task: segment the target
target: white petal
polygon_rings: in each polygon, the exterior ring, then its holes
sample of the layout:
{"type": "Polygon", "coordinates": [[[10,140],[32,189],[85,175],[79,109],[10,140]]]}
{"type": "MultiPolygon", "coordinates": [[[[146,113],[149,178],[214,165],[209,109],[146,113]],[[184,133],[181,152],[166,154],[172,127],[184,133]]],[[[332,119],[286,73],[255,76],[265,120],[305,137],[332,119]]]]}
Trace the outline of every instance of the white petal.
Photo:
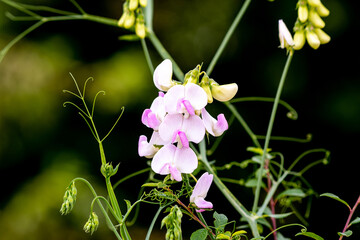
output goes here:
{"type": "Polygon", "coordinates": [[[182,147],[184,148],[177,148],[177,151],[175,152],[174,161],[175,167],[182,173],[191,173],[197,168],[198,164],[198,160],[196,155],[191,148],[186,148],[182,147]]]}
{"type": "Polygon", "coordinates": [[[140,157],[143,157],[152,158],[157,151],[157,150],[153,145],[153,144],[147,142],[147,137],[143,135],[141,135],[138,142],[138,153],[140,157]]]}
{"type": "Polygon", "coordinates": [[[196,115],[192,115],[187,118],[184,118],[182,126],[182,131],[184,131],[189,141],[196,143],[199,143],[204,137],[205,133],[205,129],[204,124],[200,117],[196,115]]]}
{"type": "Polygon", "coordinates": [[[181,114],[167,114],[162,122],[159,127],[159,133],[161,138],[166,142],[170,143],[172,140],[174,136],[174,133],[181,129],[182,124],[183,120],[183,115],[181,114]]]}
{"type": "Polygon", "coordinates": [[[207,104],[207,95],[203,88],[202,89],[199,85],[192,83],[187,83],[185,87],[185,99],[189,100],[191,104],[195,110],[200,110],[206,106],[207,104]]]}
{"type": "Polygon", "coordinates": [[[166,114],[164,102],[164,97],[162,96],[157,96],[152,103],[150,108],[156,115],[158,120],[161,122],[166,114]]]}
{"type": "Polygon", "coordinates": [[[162,175],[166,175],[170,173],[170,171],[168,167],[165,166],[170,164],[174,158],[176,148],[174,145],[170,144],[167,145],[163,146],[155,155],[151,163],[151,167],[154,172],[162,175]]]}
{"type": "Polygon", "coordinates": [[[173,86],[172,77],[172,64],[170,60],[169,59],[165,59],[164,61],[157,66],[154,72],[153,79],[155,85],[159,90],[163,91],[167,91],[173,86]]]}
{"type": "Polygon", "coordinates": [[[279,36],[280,40],[281,48],[284,48],[286,44],[293,46],[294,44],[294,42],[290,32],[289,31],[282,19],[281,19],[278,21],[279,25],[279,36]]]}
{"type": "Polygon", "coordinates": [[[165,109],[169,114],[178,113],[177,108],[179,100],[183,99],[185,96],[185,87],[182,85],[175,85],[165,94],[164,99],[165,105],[165,109]]]}

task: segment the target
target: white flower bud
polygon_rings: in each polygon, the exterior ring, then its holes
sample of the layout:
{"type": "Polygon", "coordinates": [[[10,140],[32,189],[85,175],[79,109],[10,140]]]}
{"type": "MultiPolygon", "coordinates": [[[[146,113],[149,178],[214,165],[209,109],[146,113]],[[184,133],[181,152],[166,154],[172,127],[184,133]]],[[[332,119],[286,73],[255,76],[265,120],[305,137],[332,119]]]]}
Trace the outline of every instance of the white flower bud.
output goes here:
{"type": "Polygon", "coordinates": [[[238,90],[238,85],[235,83],[227,84],[223,85],[219,85],[219,84],[213,82],[212,84],[211,82],[211,89],[212,97],[219,101],[223,102],[231,100],[236,94],[238,90]]]}

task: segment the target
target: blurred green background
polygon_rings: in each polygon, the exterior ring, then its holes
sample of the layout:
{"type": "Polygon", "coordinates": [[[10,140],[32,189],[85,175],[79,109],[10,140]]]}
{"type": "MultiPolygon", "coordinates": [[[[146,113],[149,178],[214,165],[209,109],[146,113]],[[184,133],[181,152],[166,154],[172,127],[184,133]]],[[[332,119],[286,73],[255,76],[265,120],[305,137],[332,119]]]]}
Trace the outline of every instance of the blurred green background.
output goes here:
{"type": "MultiPolygon", "coordinates": [[[[88,77],[93,77],[95,82],[89,83],[87,95],[90,101],[99,89],[106,91],[106,96],[99,96],[95,118],[100,133],[104,135],[112,125],[124,105],[126,110],[118,125],[105,143],[108,161],[121,165],[118,173],[114,178],[114,182],[126,175],[147,166],[146,160],[137,156],[137,143],[140,133],[150,136],[151,132],[139,122],[142,112],[157,94],[139,42],[121,42],[117,37],[128,33],[124,30],[91,22],[79,21],[46,23],[13,47],[0,64],[0,178],[2,185],[0,203],[0,239],[114,239],[102,218],[99,230],[92,237],[81,230],[88,217],[91,194],[83,185],[78,184],[78,201],[73,212],[68,216],[61,216],[59,211],[65,189],[72,179],[79,176],[89,180],[99,193],[105,194],[105,186],[100,171],[100,160],[96,143],[87,127],[74,108],[63,108],[62,103],[68,100],[77,101],[71,96],[63,93],[62,89],[75,90],[69,71],[73,74],[81,86],[88,77]]],[[[298,121],[287,120],[285,110],[280,107],[273,134],[304,138],[310,132],[314,139],[309,143],[297,143],[271,142],[272,150],[284,152],[289,162],[308,148],[325,148],[332,151],[330,165],[315,167],[306,177],[318,193],[333,192],[353,205],[359,194],[358,175],[359,170],[360,96],[359,50],[356,40],[356,35],[360,26],[359,9],[354,1],[322,0],[332,13],[325,20],[326,24],[325,31],[333,38],[329,44],[320,46],[316,51],[307,46],[295,54],[282,97],[299,112],[298,121]]],[[[236,82],[239,86],[237,97],[254,96],[274,97],[283,66],[286,60],[285,51],[279,49],[277,22],[281,17],[290,29],[296,18],[296,0],[276,0],[272,2],[264,0],[254,0],[248,10],[213,72],[212,77],[221,84],[236,82]]],[[[243,1],[234,0],[220,1],[212,0],[160,1],[155,2],[154,27],[156,34],[185,73],[201,62],[206,68],[243,1]]],[[[337,231],[341,231],[346,220],[347,210],[338,203],[326,198],[314,199],[309,221],[311,230],[328,239],[335,239],[337,231]]],[[[250,139],[237,123],[226,135],[215,157],[221,163],[234,160],[241,161],[251,156],[245,149],[252,144],[250,139]],[[234,157],[234,147],[238,154],[234,157]]],[[[242,103],[235,105],[256,134],[265,135],[272,104],[264,103],[242,103]]],[[[5,17],[5,12],[20,13],[0,2],[0,49],[32,24],[28,22],[13,22],[5,17]]],[[[89,13],[116,19],[122,14],[122,2],[118,0],[91,1],[79,0],[79,4],[89,13]]],[[[142,205],[138,225],[130,229],[135,239],[143,239],[156,208],[151,206],[142,205]]],[[[135,180],[124,184],[116,192],[119,198],[134,201],[146,176],[140,176],[135,180]]],[[[28,0],[22,2],[46,5],[66,10],[76,11],[69,1],[28,0]]],[[[215,205],[216,210],[225,212],[236,219],[225,199],[217,198],[215,205]]],[[[213,114],[223,112],[230,118],[229,112],[221,104],[215,103],[210,108],[213,114]]],[[[241,188],[233,188],[246,204],[250,202],[248,191],[241,188]]],[[[153,62],[156,66],[162,60],[148,41],[153,62]]],[[[354,225],[353,240],[360,237],[360,229],[354,225]]],[[[153,239],[162,239],[164,233],[155,232],[153,239]]],[[[209,195],[218,196],[214,185],[209,195]]]]}

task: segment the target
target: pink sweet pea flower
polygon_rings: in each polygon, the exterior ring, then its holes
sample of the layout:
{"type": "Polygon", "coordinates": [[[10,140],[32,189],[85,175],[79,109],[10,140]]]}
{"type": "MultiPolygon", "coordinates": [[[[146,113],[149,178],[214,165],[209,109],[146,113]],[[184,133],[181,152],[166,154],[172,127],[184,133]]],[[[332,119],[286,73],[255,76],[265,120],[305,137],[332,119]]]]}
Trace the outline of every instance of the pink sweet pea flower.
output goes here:
{"type": "Polygon", "coordinates": [[[159,146],[164,145],[166,144],[160,137],[158,132],[156,131],[154,131],[149,142],[147,142],[147,137],[143,135],[142,134],[139,138],[138,145],[138,153],[140,157],[152,158],[158,151],[159,149],[160,148],[155,146],[159,146]]]}
{"type": "Polygon", "coordinates": [[[198,164],[198,160],[196,156],[192,149],[184,147],[182,148],[178,148],[172,144],[167,144],[160,149],[155,155],[151,163],[151,167],[154,172],[163,175],[171,174],[171,180],[181,181],[182,179],[181,173],[191,173],[197,168],[198,164]]]}
{"type": "Polygon", "coordinates": [[[225,118],[224,114],[220,114],[217,116],[217,120],[215,119],[203,108],[201,111],[203,122],[207,132],[216,137],[222,135],[224,131],[228,129],[228,124],[225,118]]]}
{"type": "Polygon", "coordinates": [[[200,212],[206,211],[203,209],[209,209],[213,208],[213,204],[212,203],[205,200],[205,196],[206,197],[213,180],[213,175],[206,172],[198,179],[198,180],[194,188],[191,196],[190,197],[190,202],[194,203],[199,209],[195,211],[200,212]]]}
{"type": "Polygon", "coordinates": [[[158,130],[158,128],[166,114],[165,110],[164,101],[164,94],[163,92],[159,92],[159,96],[158,97],[154,99],[153,103],[151,105],[150,109],[145,109],[142,115],[141,119],[143,124],[150,128],[155,129],[153,130],[158,130]]]}
{"type": "Polygon", "coordinates": [[[173,87],[175,83],[172,80],[172,63],[169,59],[165,59],[164,61],[157,66],[154,72],[153,77],[154,84],[159,90],[163,91],[167,91],[172,87],[173,87]]]}
{"type": "Polygon", "coordinates": [[[191,115],[186,119],[183,114],[170,114],[166,115],[162,123],[159,127],[159,134],[162,139],[166,142],[170,142],[172,143],[179,142],[185,147],[189,147],[189,141],[196,143],[198,143],[204,138],[205,132],[205,128],[203,122],[199,116],[195,115],[191,115]]]}
{"type": "Polygon", "coordinates": [[[165,106],[165,110],[170,114],[180,113],[184,113],[186,117],[189,115],[195,115],[195,111],[200,110],[207,105],[207,95],[205,91],[198,85],[193,83],[189,83],[185,85],[177,85],[172,87],[167,93],[164,98],[165,106]]]}

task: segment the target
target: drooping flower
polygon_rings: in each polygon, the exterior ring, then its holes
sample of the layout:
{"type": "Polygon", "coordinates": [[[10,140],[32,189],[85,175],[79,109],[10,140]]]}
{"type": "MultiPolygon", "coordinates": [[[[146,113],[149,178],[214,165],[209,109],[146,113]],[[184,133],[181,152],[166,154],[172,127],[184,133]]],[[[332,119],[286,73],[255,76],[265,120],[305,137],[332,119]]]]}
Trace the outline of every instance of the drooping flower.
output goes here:
{"type": "Polygon", "coordinates": [[[184,113],[186,117],[189,115],[195,115],[195,113],[203,108],[207,105],[207,95],[205,91],[198,85],[193,83],[189,83],[185,85],[177,85],[173,87],[168,91],[164,97],[165,106],[165,110],[170,114],[180,113],[184,113]]]}
{"type": "Polygon", "coordinates": [[[173,143],[181,141],[182,146],[188,147],[188,140],[195,143],[199,143],[204,137],[205,133],[205,127],[203,122],[199,116],[195,115],[191,115],[187,118],[182,114],[176,113],[178,114],[170,114],[166,115],[163,122],[159,127],[159,135],[165,142],[169,142],[173,143]]]}
{"type": "Polygon", "coordinates": [[[204,107],[201,111],[203,122],[207,132],[212,135],[216,137],[222,135],[224,131],[228,129],[228,124],[224,114],[219,114],[217,117],[217,119],[213,118],[206,110],[204,107]]]}
{"type": "Polygon", "coordinates": [[[198,160],[195,154],[191,148],[184,147],[180,148],[177,147],[172,144],[167,144],[160,149],[155,155],[151,163],[151,167],[154,172],[162,175],[166,175],[171,174],[171,179],[178,181],[181,181],[182,179],[181,173],[186,173],[188,174],[193,172],[197,168],[198,164],[198,160]]]}
{"type": "Polygon", "coordinates": [[[152,128],[157,131],[160,124],[163,120],[166,114],[164,103],[164,94],[163,92],[159,92],[159,96],[158,97],[154,99],[153,103],[151,105],[150,109],[145,109],[142,115],[142,119],[141,119],[143,124],[150,128],[152,128]]]}
{"type": "Polygon", "coordinates": [[[289,47],[294,45],[294,42],[292,36],[282,19],[280,19],[278,23],[279,23],[279,34],[280,46],[282,49],[286,48],[288,49],[289,47]]]}
{"type": "Polygon", "coordinates": [[[147,142],[147,137],[143,135],[142,134],[139,138],[138,145],[138,153],[140,157],[152,158],[157,152],[159,150],[159,146],[164,145],[166,144],[159,135],[160,134],[156,131],[154,131],[151,137],[149,142],[147,142]]]}
{"type": "Polygon", "coordinates": [[[173,87],[175,83],[174,82],[172,79],[172,63],[169,59],[165,59],[164,61],[157,66],[154,72],[153,76],[153,80],[155,85],[159,90],[163,91],[167,91],[172,87],[173,87]]]}
{"type": "Polygon", "coordinates": [[[198,180],[194,188],[191,196],[190,197],[190,202],[195,204],[198,208],[197,212],[201,212],[206,211],[203,209],[208,209],[213,208],[213,204],[210,202],[205,200],[205,196],[206,197],[213,180],[213,175],[208,173],[209,172],[205,172],[198,180]]]}

